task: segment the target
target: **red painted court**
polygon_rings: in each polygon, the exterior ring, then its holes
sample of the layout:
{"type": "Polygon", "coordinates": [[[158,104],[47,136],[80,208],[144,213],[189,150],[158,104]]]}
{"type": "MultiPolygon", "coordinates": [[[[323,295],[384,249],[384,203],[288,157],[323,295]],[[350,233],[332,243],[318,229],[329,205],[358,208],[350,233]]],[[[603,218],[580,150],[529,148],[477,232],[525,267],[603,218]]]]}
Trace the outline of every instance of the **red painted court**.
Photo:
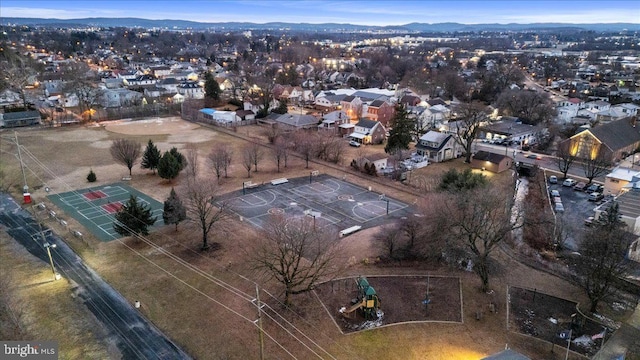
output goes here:
{"type": "Polygon", "coordinates": [[[113,202],[115,203],[110,203],[102,205],[101,206],[102,208],[110,214],[118,212],[122,207],[124,205],[120,202],[113,202]]]}
{"type": "Polygon", "coordinates": [[[101,191],[91,191],[83,194],[84,197],[90,200],[94,200],[99,199],[106,197],[108,195],[101,191]]]}

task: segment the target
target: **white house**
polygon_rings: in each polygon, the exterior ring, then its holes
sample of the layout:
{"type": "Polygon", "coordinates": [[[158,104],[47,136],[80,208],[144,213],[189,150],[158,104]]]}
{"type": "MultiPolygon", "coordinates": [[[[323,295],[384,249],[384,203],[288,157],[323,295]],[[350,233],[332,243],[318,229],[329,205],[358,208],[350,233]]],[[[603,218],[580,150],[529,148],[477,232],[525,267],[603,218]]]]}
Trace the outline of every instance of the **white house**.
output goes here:
{"type": "Polygon", "coordinates": [[[441,162],[457,158],[461,156],[463,152],[463,147],[456,141],[454,136],[451,134],[434,131],[429,131],[420,137],[418,142],[416,145],[416,151],[418,155],[427,157],[430,162],[441,162]]]}
{"type": "Polygon", "coordinates": [[[204,99],[204,89],[202,85],[196,82],[192,81],[186,81],[179,85],[178,85],[177,89],[178,93],[182,95],[186,98],[195,99],[204,99]]]}

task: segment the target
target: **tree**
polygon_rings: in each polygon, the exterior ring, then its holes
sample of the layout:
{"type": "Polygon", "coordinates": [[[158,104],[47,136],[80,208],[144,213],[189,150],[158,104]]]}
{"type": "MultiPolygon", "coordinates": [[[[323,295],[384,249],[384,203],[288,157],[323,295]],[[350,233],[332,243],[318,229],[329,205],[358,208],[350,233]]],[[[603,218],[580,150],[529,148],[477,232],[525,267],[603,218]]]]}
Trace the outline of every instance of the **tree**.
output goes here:
{"type": "Polygon", "coordinates": [[[209,160],[215,172],[218,182],[223,173],[226,178],[227,176],[227,169],[231,162],[232,153],[230,149],[226,145],[222,144],[217,144],[209,155],[209,160]]]}
{"type": "Polygon", "coordinates": [[[179,175],[180,171],[180,165],[175,157],[168,151],[166,151],[161,158],[158,164],[158,175],[162,178],[171,181],[179,175]]]}
{"type": "Polygon", "coordinates": [[[175,230],[178,231],[178,224],[182,221],[186,219],[186,209],[174,189],[172,188],[169,196],[164,203],[163,212],[163,220],[165,225],[175,224],[175,230]]]}
{"type": "Polygon", "coordinates": [[[213,106],[217,105],[220,100],[220,95],[221,91],[218,83],[210,72],[206,72],[204,77],[205,81],[204,89],[205,91],[205,100],[206,106],[213,106]]]}
{"type": "Polygon", "coordinates": [[[295,134],[293,138],[295,149],[305,160],[305,168],[309,169],[309,162],[315,152],[315,143],[311,140],[309,135],[304,131],[298,130],[295,134]]]}
{"type": "Polygon", "coordinates": [[[30,80],[36,73],[33,66],[29,63],[29,59],[25,57],[25,58],[15,55],[16,56],[5,56],[5,61],[0,62],[0,70],[1,70],[3,79],[11,89],[19,93],[25,110],[27,109],[26,88],[30,80]]]}
{"type": "Polygon", "coordinates": [[[274,156],[276,159],[279,173],[280,169],[280,165],[281,161],[286,169],[288,161],[289,153],[289,147],[286,140],[280,136],[274,143],[274,156]]]}
{"type": "Polygon", "coordinates": [[[628,269],[628,263],[625,259],[627,249],[634,236],[625,230],[626,224],[620,220],[620,216],[618,203],[614,202],[607,210],[600,215],[583,237],[579,256],[576,264],[577,284],[585,290],[590,302],[590,309],[592,313],[596,312],[598,303],[611,294],[614,290],[612,286],[617,279],[624,276],[628,269]]]}
{"type": "Polygon", "coordinates": [[[529,90],[523,90],[516,89],[512,90],[506,90],[501,93],[496,100],[496,104],[504,114],[517,117],[525,123],[535,125],[542,123],[547,123],[555,114],[554,105],[547,93],[529,90]]]}
{"type": "Polygon", "coordinates": [[[292,295],[301,294],[313,290],[317,284],[334,278],[340,271],[338,259],[340,255],[336,234],[329,233],[324,229],[315,229],[312,223],[305,218],[293,218],[275,217],[266,223],[251,252],[252,262],[255,268],[262,271],[284,286],[285,292],[284,306],[290,306],[292,295]]]}
{"type": "Polygon", "coordinates": [[[457,114],[453,135],[458,143],[465,149],[465,162],[470,164],[471,160],[472,150],[473,143],[477,136],[477,134],[481,125],[487,118],[487,106],[480,102],[475,101],[470,103],[463,103],[458,106],[456,110],[457,114]]]}
{"type": "Polygon", "coordinates": [[[439,185],[439,189],[450,192],[455,193],[467,190],[470,190],[487,185],[488,182],[485,176],[479,173],[473,173],[471,169],[468,168],[460,172],[453,168],[442,175],[441,181],[439,185]]]}
{"type": "Polygon", "coordinates": [[[510,235],[513,230],[521,226],[520,215],[513,217],[511,213],[513,198],[507,188],[489,187],[462,192],[451,196],[451,200],[441,202],[441,214],[438,220],[440,229],[449,229],[444,235],[452,246],[467,252],[473,262],[473,270],[479,277],[482,283],[482,292],[488,291],[490,271],[489,265],[491,252],[510,235]]]}
{"type": "Polygon", "coordinates": [[[246,150],[248,153],[254,166],[254,172],[258,172],[258,164],[262,159],[264,155],[264,150],[263,148],[260,144],[253,142],[247,146],[246,150]]]}
{"type": "Polygon", "coordinates": [[[142,168],[152,170],[154,174],[158,166],[160,159],[162,155],[160,151],[156,146],[150,138],[147,145],[147,146],[142,156],[141,165],[142,168]]]}
{"type": "Polygon", "coordinates": [[[575,155],[571,153],[570,148],[570,141],[565,141],[560,143],[557,150],[556,155],[556,161],[559,171],[563,174],[563,178],[567,178],[567,174],[576,159],[575,155]]]}
{"type": "Polygon", "coordinates": [[[391,154],[400,149],[404,150],[409,149],[409,144],[412,139],[413,121],[409,117],[405,107],[401,104],[397,104],[395,110],[394,116],[391,120],[391,127],[385,148],[385,152],[391,154]]]}
{"type": "Polygon", "coordinates": [[[94,173],[92,169],[90,169],[90,171],[88,175],[87,176],[87,181],[89,182],[93,182],[97,181],[97,177],[95,173],[94,173]]]}
{"type": "Polygon", "coordinates": [[[209,233],[216,227],[220,227],[224,224],[224,220],[231,215],[229,202],[223,201],[218,201],[218,194],[219,190],[217,182],[193,179],[188,177],[184,191],[185,205],[187,212],[191,219],[197,223],[201,230],[202,234],[202,250],[208,250],[210,247],[208,241],[209,233]]]}
{"type": "Polygon", "coordinates": [[[141,145],[133,140],[123,139],[115,139],[110,148],[110,152],[113,159],[117,162],[126,166],[129,170],[129,174],[131,177],[131,170],[137,160],[140,156],[141,150],[141,145]]]}
{"type": "Polygon", "coordinates": [[[134,195],[130,195],[130,198],[115,215],[115,220],[113,224],[114,231],[123,236],[137,235],[148,235],[149,233],[148,228],[156,222],[156,217],[152,217],[151,208],[147,205],[143,203],[138,203],[137,199],[134,195]]]}
{"type": "Polygon", "coordinates": [[[186,172],[188,176],[195,178],[198,172],[198,150],[194,143],[188,143],[186,146],[186,154],[184,157],[186,164],[186,172]]]}
{"type": "Polygon", "coordinates": [[[180,153],[176,147],[172,147],[169,152],[170,152],[173,157],[175,158],[179,165],[180,171],[181,171],[187,167],[188,163],[187,159],[185,157],[182,153],[180,153]]]}
{"type": "Polygon", "coordinates": [[[251,169],[253,165],[253,154],[251,150],[250,145],[248,145],[243,149],[242,156],[242,163],[243,167],[247,170],[247,178],[251,178],[251,169]]]}
{"type": "Polygon", "coordinates": [[[594,178],[607,173],[611,163],[607,155],[604,151],[598,151],[597,156],[588,158],[582,160],[582,166],[585,176],[588,180],[588,184],[591,184],[594,178]]]}

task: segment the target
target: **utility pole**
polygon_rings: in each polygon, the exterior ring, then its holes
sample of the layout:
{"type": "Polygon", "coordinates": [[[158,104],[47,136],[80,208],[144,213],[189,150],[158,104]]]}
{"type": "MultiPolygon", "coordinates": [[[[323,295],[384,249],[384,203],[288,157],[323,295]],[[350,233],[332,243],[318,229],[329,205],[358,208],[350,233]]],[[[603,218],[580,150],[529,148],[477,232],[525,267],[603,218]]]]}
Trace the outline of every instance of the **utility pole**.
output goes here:
{"type": "Polygon", "coordinates": [[[18,141],[17,131],[14,131],[15,142],[17,146],[18,151],[18,155],[19,161],[24,183],[23,192],[24,193],[28,193],[29,188],[27,184],[25,171],[23,161],[21,155],[20,145],[18,141]]]}
{"type": "Polygon", "coordinates": [[[258,285],[256,283],[256,303],[258,310],[258,319],[255,321],[258,323],[259,331],[260,357],[261,360],[264,360],[264,340],[261,311],[262,307],[262,306],[260,302],[258,285]]]}

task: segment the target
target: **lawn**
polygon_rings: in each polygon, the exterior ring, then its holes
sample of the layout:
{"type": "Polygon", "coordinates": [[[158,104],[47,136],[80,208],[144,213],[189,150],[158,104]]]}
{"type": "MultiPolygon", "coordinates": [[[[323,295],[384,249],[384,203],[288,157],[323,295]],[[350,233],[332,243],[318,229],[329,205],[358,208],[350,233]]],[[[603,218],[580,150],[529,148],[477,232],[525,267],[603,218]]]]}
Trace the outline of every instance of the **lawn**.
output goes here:
{"type": "MultiPolygon", "coordinates": [[[[492,294],[480,293],[478,277],[462,270],[428,264],[406,267],[379,267],[362,258],[375,259],[377,251],[370,237],[376,229],[344,238],[348,263],[344,277],[392,275],[436,275],[461,279],[463,310],[461,323],[414,323],[343,335],[314,294],[294,296],[295,307],[291,310],[282,309],[278,304],[281,288],[256,274],[246,262],[245,248],[256,230],[238,220],[229,232],[213,232],[212,240],[220,244],[220,251],[199,252],[200,232],[192,223],[181,224],[177,233],[172,226],[163,227],[151,235],[147,244],[129,238],[104,244],[89,234],[82,239],[68,236],[67,240],[86,262],[131,301],[142,301],[141,311],[189,353],[198,358],[258,358],[257,310],[250,300],[256,297],[255,282],[262,290],[259,297],[271,307],[263,313],[267,359],[289,358],[288,351],[297,358],[322,357],[376,359],[477,359],[505,348],[505,343],[535,359],[555,359],[548,356],[548,343],[506,330],[506,284],[526,285],[562,298],[584,300],[580,290],[550,275],[527,268],[498,252],[495,257],[503,270],[491,279],[492,294]],[[495,303],[497,312],[488,312],[488,303],[495,303]],[[479,320],[474,316],[479,311],[485,315],[479,320]]],[[[118,182],[128,171],[124,166],[113,163],[108,150],[111,140],[124,137],[146,144],[151,138],[163,152],[174,146],[183,149],[189,142],[199,149],[200,177],[213,177],[206,157],[215,144],[228,144],[239,157],[246,141],[228,134],[178,120],[159,123],[152,121],[129,124],[18,131],[19,139],[25,150],[26,177],[35,202],[44,201],[49,208],[54,205],[46,199],[45,185],[55,194],[88,187],[86,176],[91,168],[98,178],[97,186],[118,182]]],[[[422,190],[408,192],[399,190],[403,185],[386,186],[383,178],[373,181],[353,173],[347,167],[348,162],[338,167],[311,163],[308,170],[303,160],[291,157],[286,169],[279,173],[267,153],[258,173],[252,173],[252,182],[259,183],[281,177],[308,176],[311,169],[338,177],[365,187],[384,189],[387,195],[412,204],[422,190]]],[[[172,187],[182,185],[182,174],[172,184],[136,165],[129,185],[161,202],[165,200],[172,187]]],[[[9,141],[2,141],[3,169],[15,195],[20,196],[22,177],[15,157],[16,149],[9,141]]],[[[466,165],[457,160],[446,164],[434,164],[413,173],[434,187],[441,173],[451,166],[463,169],[466,165]]],[[[238,162],[231,165],[229,177],[221,180],[221,193],[238,190],[247,179],[245,170],[238,162]]],[[[68,217],[68,228],[48,220],[47,224],[63,235],[70,229],[82,229],[81,224],[68,217]]],[[[258,127],[238,129],[238,134],[259,141],[263,139],[258,127]]],[[[347,160],[365,151],[381,151],[381,146],[349,149],[347,160]]],[[[385,296],[385,303],[394,296],[385,296]]],[[[509,175],[501,173],[496,179],[509,175]]],[[[80,325],[91,324],[88,319],[80,325]]]]}

